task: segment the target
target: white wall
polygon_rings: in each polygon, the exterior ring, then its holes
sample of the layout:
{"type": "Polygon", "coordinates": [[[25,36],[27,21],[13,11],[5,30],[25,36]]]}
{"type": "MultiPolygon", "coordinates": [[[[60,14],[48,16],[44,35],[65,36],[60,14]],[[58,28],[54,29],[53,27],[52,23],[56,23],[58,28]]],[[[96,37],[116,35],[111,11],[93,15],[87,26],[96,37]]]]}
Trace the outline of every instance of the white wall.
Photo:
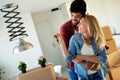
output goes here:
{"type": "Polygon", "coordinates": [[[63,23],[69,19],[66,17],[66,18],[64,17],[69,15],[65,14],[67,15],[62,15],[62,14],[61,10],[57,10],[57,11],[50,12],[49,23],[50,21],[51,27],[54,33],[58,33],[60,28],[63,23]],[[65,18],[65,19],[64,20],[64,18],[65,18]],[[67,20],[66,20],[66,19],[67,19],[67,20]]]}
{"type": "Polygon", "coordinates": [[[13,49],[15,45],[17,42],[17,40],[11,41],[9,41],[9,33],[7,31],[10,29],[6,28],[6,25],[8,24],[4,23],[5,19],[2,16],[5,14],[2,12],[0,12],[0,37],[1,35],[0,40],[0,65],[4,67],[5,67],[5,69],[4,80],[7,80],[8,78],[19,74],[20,72],[17,68],[20,61],[24,61],[27,65],[27,69],[30,69],[36,66],[40,66],[38,65],[38,61],[37,60],[40,55],[43,55],[42,52],[39,42],[37,37],[36,32],[34,28],[34,27],[31,17],[30,13],[21,13],[22,21],[25,23],[21,26],[24,26],[26,31],[28,32],[26,33],[30,36],[24,38],[24,40],[25,40],[32,43],[34,47],[28,50],[17,54],[13,54],[13,49]]]}
{"type": "Polygon", "coordinates": [[[117,33],[120,33],[120,21],[119,23],[120,17],[120,3],[119,5],[120,1],[120,0],[106,0],[105,3],[107,7],[107,9],[109,14],[107,15],[110,17],[110,21],[111,25],[110,23],[111,27],[115,27],[117,33]],[[108,2],[109,2],[109,3],[108,4],[108,2]]]}
{"type": "Polygon", "coordinates": [[[65,66],[64,61],[60,48],[58,44],[54,38],[53,35],[59,31],[60,26],[64,20],[63,19],[61,13],[58,11],[53,12],[49,11],[45,12],[40,12],[32,14],[33,21],[35,25],[36,31],[38,35],[41,46],[43,53],[47,58],[48,61],[46,62],[50,62],[55,64],[53,65],[60,65],[65,66]]]}
{"type": "Polygon", "coordinates": [[[113,32],[114,34],[113,28],[115,28],[116,32],[119,33],[120,33],[120,21],[119,23],[120,15],[120,7],[119,2],[120,4],[120,0],[91,0],[93,1],[89,0],[85,0],[87,4],[87,12],[90,14],[92,14],[96,16],[101,26],[103,26],[107,25],[111,27],[112,34],[113,32]]]}

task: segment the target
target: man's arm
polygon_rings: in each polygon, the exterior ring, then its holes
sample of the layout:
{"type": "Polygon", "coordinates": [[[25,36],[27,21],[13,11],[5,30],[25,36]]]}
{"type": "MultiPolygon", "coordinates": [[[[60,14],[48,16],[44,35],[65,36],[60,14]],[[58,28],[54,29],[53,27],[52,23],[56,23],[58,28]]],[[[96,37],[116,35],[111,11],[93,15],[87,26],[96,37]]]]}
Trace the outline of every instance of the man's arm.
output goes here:
{"type": "Polygon", "coordinates": [[[57,39],[62,51],[63,55],[65,58],[69,56],[69,54],[64,41],[61,35],[58,33],[59,34],[55,34],[56,38],[57,39]]]}
{"type": "Polygon", "coordinates": [[[63,40],[64,40],[65,45],[67,48],[68,49],[69,44],[68,33],[64,27],[63,25],[60,29],[60,35],[61,35],[63,40]]]}
{"type": "Polygon", "coordinates": [[[98,62],[93,62],[84,60],[84,59],[80,61],[75,58],[73,61],[81,65],[88,70],[99,70],[100,68],[100,63],[98,62]]]}

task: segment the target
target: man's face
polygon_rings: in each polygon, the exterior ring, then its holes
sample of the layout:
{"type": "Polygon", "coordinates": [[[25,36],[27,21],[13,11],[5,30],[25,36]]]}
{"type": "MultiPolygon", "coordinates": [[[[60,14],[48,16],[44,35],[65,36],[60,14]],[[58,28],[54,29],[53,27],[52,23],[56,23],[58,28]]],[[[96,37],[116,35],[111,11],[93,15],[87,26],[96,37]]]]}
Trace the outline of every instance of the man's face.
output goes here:
{"type": "Polygon", "coordinates": [[[82,17],[82,14],[79,12],[71,12],[71,17],[72,23],[73,25],[77,25],[82,17]]]}

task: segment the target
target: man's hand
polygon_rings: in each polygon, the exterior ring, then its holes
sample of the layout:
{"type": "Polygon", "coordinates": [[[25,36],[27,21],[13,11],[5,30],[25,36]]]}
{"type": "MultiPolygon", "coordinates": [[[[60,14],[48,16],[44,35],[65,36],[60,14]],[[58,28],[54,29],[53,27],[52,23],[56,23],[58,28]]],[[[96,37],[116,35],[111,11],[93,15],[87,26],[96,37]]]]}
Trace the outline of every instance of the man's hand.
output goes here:
{"type": "Polygon", "coordinates": [[[84,55],[76,55],[75,59],[79,60],[77,61],[82,61],[83,60],[92,62],[99,63],[99,60],[98,56],[92,55],[94,56],[84,55]]]}
{"type": "Polygon", "coordinates": [[[75,61],[79,61],[77,62],[82,61],[86,59],[86,55],[76,55],[75,59],[77,60],[75,61]]]}
{"type": "Polygon", "coordinates": [[[100,63],[90,62],[91,61],[86,61],[87,66],[86,69],[95,70],[99,70],[100,68],[100,63]]]}
{"type": "Polygon", "coordinates": [[[61,35],[59,34],[61,33],[58,33],[54,35],[54,37],[57,41],[59,43],[63,41],[63,39],[61,35]]]}

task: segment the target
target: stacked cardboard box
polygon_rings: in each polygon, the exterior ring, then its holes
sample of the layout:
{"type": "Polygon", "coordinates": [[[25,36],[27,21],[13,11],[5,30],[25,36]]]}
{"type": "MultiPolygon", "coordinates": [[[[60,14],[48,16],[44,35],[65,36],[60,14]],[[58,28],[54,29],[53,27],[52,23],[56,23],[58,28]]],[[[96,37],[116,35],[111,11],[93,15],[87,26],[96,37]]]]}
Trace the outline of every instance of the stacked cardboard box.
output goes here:
{"type": "Polygon", "coordinates": [[[120,73],[119,75],[120,71],[120,51],[117,47],[115,41],[112,36],[109,26],[106,26],[102,27],[102,28],[106,41],[106,46],[110,48],[106,50],[107,56],[108,56],[107,67],[109,71],[108,74],[110,79],[107,80],[120,80],[120,73]]]}
{"type": "Polygon", "coordinates": [[[110,26],[103,26],[102,28],[105,38],[106,41],[112,40],[113,39],[110,28],[108,27],[110,26]]]}
{"type": "Polygon", "coordinates": [[[107,52],[108,55],[116,51],[117,51],[117,49],[116,44],[114,39],[112,39],[107,41],[106,42],[106,46],[108,47],[107,52]]]}
{"type": "Polygon", "coordinates": [[[105,38],[106,42],[106,46],[110,48],[108,50],[107,48],[107,53],[108,55],[117,50],[116,44],[114,39],[113,39],[111,31],[109,27],[110,26],[106,26],[102,27],[102,28],[105,38]]]}

